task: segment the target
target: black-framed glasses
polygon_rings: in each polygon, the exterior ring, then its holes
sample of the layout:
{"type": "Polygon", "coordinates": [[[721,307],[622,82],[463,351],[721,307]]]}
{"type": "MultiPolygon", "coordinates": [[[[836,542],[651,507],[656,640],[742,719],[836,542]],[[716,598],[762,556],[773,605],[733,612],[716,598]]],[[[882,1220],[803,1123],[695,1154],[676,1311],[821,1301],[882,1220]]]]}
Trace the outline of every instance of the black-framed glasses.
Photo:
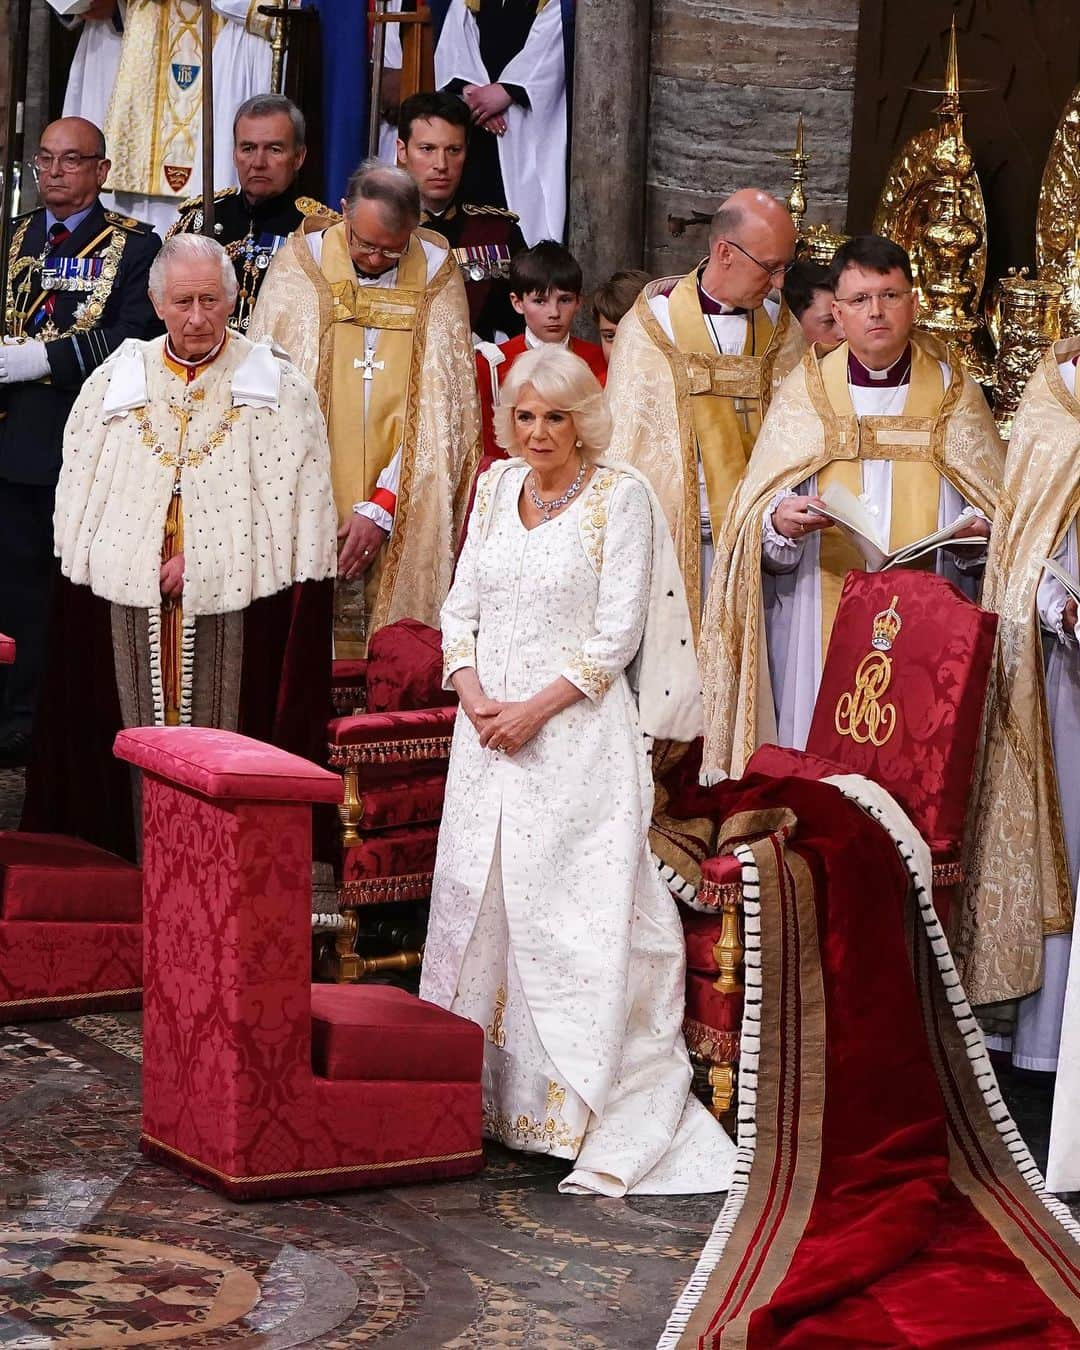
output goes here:
{"type": "Polygon", "coordinates": [[[74,151],[66,151],[56,155],[40,150],[34,156],[32,162],[35,171],[42,173],[50,173],[55,163],[64,173],[77,171],[85,161],[94,161],[99,162],[105,157],[98,154],[84,154],[74,151]]]}
{"type": "Polygon", "coordinates": [[[786,276],[795,264],[795,260],[771,266],[763,262],[734,240],[725,239],[722,241],[737,249],[764,271],[771,278],[778,275],[786,276]]]}

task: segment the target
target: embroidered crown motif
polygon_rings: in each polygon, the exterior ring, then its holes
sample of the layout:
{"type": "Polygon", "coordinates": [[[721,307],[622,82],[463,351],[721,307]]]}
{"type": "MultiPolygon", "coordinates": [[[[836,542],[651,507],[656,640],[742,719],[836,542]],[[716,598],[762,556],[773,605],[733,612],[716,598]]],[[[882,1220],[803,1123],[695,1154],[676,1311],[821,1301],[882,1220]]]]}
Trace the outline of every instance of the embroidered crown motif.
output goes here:
{"type": "Polygon", "coordinates": [[[889,608],[879,613],[874,617],[872,635],[872,647],[880,651],[889,651],[895,642],[902,626],[902,620],[897,610],[898,596],[893,596],[889,608]]]}

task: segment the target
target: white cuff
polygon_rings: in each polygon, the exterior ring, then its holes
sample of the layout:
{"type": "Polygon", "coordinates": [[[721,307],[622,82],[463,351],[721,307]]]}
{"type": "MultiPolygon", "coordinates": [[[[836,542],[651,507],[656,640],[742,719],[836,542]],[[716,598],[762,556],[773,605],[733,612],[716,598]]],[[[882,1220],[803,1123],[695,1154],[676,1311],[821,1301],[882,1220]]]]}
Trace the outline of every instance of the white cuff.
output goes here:
{"type": "Polygon", "coordinates": [[[354,513],[370,520],[390,535],[393,525],[393,517],[385,509],[370,501],[354,504],[352,509],[354,513]]]}
{"type": "Polygon", "coordinates": [[[1075,637],[1067,633],[1063,626],[1064,611],[1069,598],[1068,593],[1063,593],[1052,600],[1043,617],[1043,626],[1055,634],[1060,644],[1067,647],[1076,646],[1076,641],[1075,637]]]}
{"type": "Polygon", "coordinates": [[[772,515],[782,501],[794,494],[785,489],[775,494],[766,508],[763,519],[762,542],[762,552],[764,560],[786,570],[790,570],[797,566],[801,558],[805,543],[804,539],[796,540],[780,534],[772,524],[772,515]]]}

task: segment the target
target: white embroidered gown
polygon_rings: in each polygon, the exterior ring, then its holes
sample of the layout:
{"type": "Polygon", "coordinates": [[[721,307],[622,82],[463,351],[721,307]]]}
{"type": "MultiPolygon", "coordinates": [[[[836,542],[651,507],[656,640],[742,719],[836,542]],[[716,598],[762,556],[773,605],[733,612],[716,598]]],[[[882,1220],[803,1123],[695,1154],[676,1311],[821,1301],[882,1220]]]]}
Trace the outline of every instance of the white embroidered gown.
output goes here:
{"type": "Polygon", "coordinates": [[[486,1134],[510,1146],[578,1161],[560,1189],[608,1194],[718,1191],[730,1185],[735,1145],[690,1092],[691,1070],[681,1031],[686,956],[677,911],[651,860],[646,842],[653,794],[647,747],[626,673],[641,641],[649,598],[653,519],[644,483],[615,468],[599,468],[579,499],[550,522],[527,531],[517,510],[527,466],[512,463],[494,484],[482,480],[455,581],[441,612],[446,673],[472,665],[490,698],[523,701],[562,674],[587,695],[554,718],[513,757],[485,750],[464,713],[456,718],[420,994],[485,1028],[484,1121],[486,1134]]]}

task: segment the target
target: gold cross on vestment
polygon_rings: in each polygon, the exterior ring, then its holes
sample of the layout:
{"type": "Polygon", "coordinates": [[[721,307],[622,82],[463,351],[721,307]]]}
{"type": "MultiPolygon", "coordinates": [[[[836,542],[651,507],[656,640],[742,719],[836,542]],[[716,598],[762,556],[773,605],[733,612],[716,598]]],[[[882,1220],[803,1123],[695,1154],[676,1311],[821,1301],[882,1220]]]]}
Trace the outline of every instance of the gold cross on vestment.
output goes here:
{"type": "Polygon", "coordinates": [[[375,361],[373,352],[368,352],[363,360],[354,359],[353,364],[354,368],[362,370],[364,382],[369,382],[374,379],[374,370],[382,371],[385,365],[384,361],[375,361]]]}
{"type": "Polygon", "coordinates": [[[748,435],[752,434],[750,419],[751,415],[757,411],[756,401],[738,397],[733,397],[734,413],[739,420],[744,434],[748,435]]]}

